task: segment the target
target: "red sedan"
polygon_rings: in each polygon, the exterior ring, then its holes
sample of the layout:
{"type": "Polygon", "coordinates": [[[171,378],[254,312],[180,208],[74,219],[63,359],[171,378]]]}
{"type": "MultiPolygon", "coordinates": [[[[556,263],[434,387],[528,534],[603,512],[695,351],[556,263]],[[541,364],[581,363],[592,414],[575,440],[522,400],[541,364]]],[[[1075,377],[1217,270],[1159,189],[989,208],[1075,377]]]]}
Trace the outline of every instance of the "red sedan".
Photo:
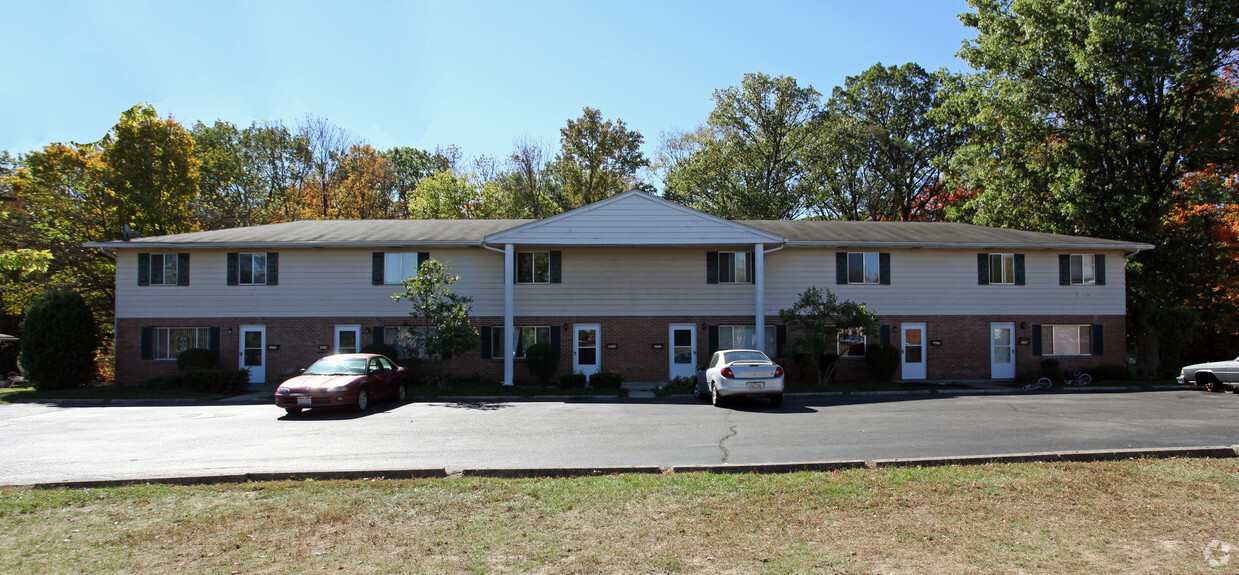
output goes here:
{"type": "Polygon", "coordinates": [[[331,407],[351,407],[364,412],[373,400],[391,397],[400,402],[407,400],[407,370],[396,365],[385,356],[374,354],[341,354],[321,358],[301,374],[280,384],[274,396],[276,405],[285,409],[288,414],[295,414],[306,408],[331,407]]]}

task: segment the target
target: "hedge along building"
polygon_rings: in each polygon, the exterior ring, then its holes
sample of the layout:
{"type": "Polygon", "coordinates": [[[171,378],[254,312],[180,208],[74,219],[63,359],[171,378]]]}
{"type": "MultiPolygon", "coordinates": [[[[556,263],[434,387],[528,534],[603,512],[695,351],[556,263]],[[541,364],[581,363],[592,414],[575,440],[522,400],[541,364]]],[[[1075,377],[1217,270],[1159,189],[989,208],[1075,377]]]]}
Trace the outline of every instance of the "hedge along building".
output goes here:
{"type": "Polygon", "coordinates": [[[479,349],[442,360],[448,373],[512,382],[531,378],[523,365],[524,348],[542,342],[561,349],[560,373],[616,369],[629,381],[660,381],[693,373],[714,349],[757,346],[783,357],[788,336],[777,315],[810,286],[826,287],[841,297],[865,304],[880,317],[879,333],[840,333],[841,377],[865,377],[864,346],[883,341],[901,348],[900,379],[1009,379],[1051,357],[1070,367],[1125,363],[1125,259],[1153,245],[945,223],[802,221],[728,221],[635,190],[543,220],[306,221],[87,244],[116,254],[116,356],[118,380],[133,382],[175,371],[175,355],[191,346],[213,349],[224,364],[248,368],[253,382],[275,382],[325,354],[352,352],[371,342],[397,344],[403,360],[417,355],[406,336],[418,326],[406,302],[392,301],[402,279],[433,257],[461,278],[452,291],[473,298],[470,316],[480,333],[479,349]]]}

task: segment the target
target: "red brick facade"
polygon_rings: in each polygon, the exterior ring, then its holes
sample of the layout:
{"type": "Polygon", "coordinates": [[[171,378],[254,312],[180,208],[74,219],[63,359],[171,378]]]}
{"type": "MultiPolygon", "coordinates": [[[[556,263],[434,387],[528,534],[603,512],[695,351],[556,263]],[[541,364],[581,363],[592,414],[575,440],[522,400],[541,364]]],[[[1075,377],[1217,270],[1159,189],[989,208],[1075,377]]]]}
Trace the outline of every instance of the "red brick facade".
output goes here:
{"type": "MultiPolygon", "coordinates": [[[[239,365],[240,325],[266,326],[266,382],[278,382],[335,349],[335,325],[361,325],[363,345],[372,342],[374,326],[415,325],[406,318],[346,317],[254,318],[220,319],[117,319],[116,352],[116,381],[135,384],[153,376],[175,374],[175,361],[142,359],[141,331],[143,327],[218,327],[221,366],[239,365]]],[[[1121,316],[890,316],[880,318],[881,324],[890,325],[891,344],[900,345],[900,324],[907,322],[925,322],[927,379],[935,380],[990,378],[990,323],[1011,323],[1015,325],[1017,375],[1038,368],[1043,357],[1033,357],[1032,331],[1035,324],[1077,323],[1103,326],[1104,342],[1102,356],[1056,357],[1064,368],[1125,364],[1125,317],[1121,316]]],[[[627,381],[662,382],[669,377],[669,325],[691,324],[697,327],[698,364],[709,360],[709,325],[753,325],[753,316],[701,317],[516,317],[515,326],[548,326],[559,331],[561,357],[559,374],[572,371],[573,324],[600,324],[601,367],[620,371],[627,381]]],[[[456,376],[474,376],[497,381],[503,377],[503,360],[484,358],[477,348],[446,361],[445,369],[456,376]]],[[[842,361],[835,378],[842,380],[866,379],[869,372],[863,360],[847,358],[842,361]]],[[[522,359],[516,361],[514,377],[518,382],[532,379],[522,359]]],[[[477,326],[502,326],[502,317],[475,317],[477,326]]],[[[766,325],[777,325],[777,318],[770,317],[766,325]]],[[[797,334],[790,333],[787,338],[793,342],[797,334]]]]}

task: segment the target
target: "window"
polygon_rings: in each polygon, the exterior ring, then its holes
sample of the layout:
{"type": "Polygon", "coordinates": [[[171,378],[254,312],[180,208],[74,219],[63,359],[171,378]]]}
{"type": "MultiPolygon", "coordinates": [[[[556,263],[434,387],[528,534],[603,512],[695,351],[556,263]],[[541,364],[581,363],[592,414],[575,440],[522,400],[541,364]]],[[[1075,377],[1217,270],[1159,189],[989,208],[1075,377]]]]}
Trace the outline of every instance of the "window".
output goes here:
{"type": "Polygon", "coordinates": [[[267,254],[265,253],[242,253],[238,254],[238,283],[241,285],[266,285],[267,281],[267,254]]]}
{"type": "Polygon", "coordinates": [[[1041,325],[1041,355],[1091,355],[1093,351],[1093,343],[1092,338],[1093,326],[1089,325],[1041,325]]]}
{"type": "Polygon", "coordinates": [[[866,253],[847,253],[847,284],[879,284],[881,279],[879,254],[871,251],[866,253]]]}
{"type": "Polygon", "coordinates": [[[759,349],[774,352],[777,348],[777,326],[769,325],[765,326],[764,347],[758,347],[756,337],[756,328],[752,325],[719,325],[718,330],[718,349],[759,349]]]}
{"type": "Polygon", "coordinates": [[[1094,255],[1071,254],[1070,256],[1070,285],[1095,285],[1096,279],[1094,268],[1094,255]]]}
{"type": "Polygon", "coordinates": [[[551,283],[551,261],[550,252],[520,252],[516,253],[517,261],[517,283],[529,283],[540,284],[551,283]]]}
{"type": "Polygon", "coordinates": [[[752,254],[748,252],[718,252],[718,283],[753,283],[752,275],[753,261],[752,254]]]}
{"type": "MultiPolygon", "coordinates": [[[[514,328],[514,358],[525,358],[525,350],[530,346],[537,344],[551,345],[551,326],[522,326],[514,328]]],[[[503,359],[504,349],[502,335],[504,331],[502,326],[497,326],[491,330],[492,341],[491,346],[493,359],[503,359]]]]}
{"type": "Polygon", "coordinates": [[[850,328],[839,330],[837,337],[837,354],[842,357],[864,357],[866,349],[866,336],[862,328],[850,328]]]}
{"type": "Polygon", "coordinates": [[[385,326],[383,330],[383,342],[396,348],[397,352],[397,360],[404,361],[414,358],[426,360],[433,359],[421,347],[420,342],[424,342],[426,335],[434,335],[437,331],[436,327],[414,326],[385,326]]]}
{"type": "Polygon", "coordinates": [[[988,254],[989,262],[989,284],[1008,285],[1015,285],[1015,259],[1014,254],[988,254]]]}
{"type": "Polygon", "coordinates": [[[384,284],[401,284],[405,278],[416,276],[419,265],[419,252],[385,252],[384,257],[384,284]]]}
{"type": "MultiPolygon", "coordinates": [[[[210,327],[182,328],[170,328],[158,327],[153,330],[154,359],[176,359],[181,352],[193,348],[210,348],[210,327]]],[[[154,256],[163,254],[151,254],[154,256]]]]}

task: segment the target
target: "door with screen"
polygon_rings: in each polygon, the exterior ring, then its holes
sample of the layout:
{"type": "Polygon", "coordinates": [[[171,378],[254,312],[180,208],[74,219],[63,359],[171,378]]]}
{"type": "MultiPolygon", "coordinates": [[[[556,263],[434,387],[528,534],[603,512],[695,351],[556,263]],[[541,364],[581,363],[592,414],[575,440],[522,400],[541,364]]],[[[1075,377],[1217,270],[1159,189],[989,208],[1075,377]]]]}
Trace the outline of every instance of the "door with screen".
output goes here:
{"type": "Polygon", "coordinates": [[[1015,379],[1015,350],[1013,333],[1015,324],[1009,323],[993,323],[991,327],[991,379],[1015,379]]]}
{"type": "Polygon", "coordinates": [[[927,374],[925,351],[925,337],[926,327],[924,323],[905,323],[902,327],[902,379],[909,380],[925,379],[927,374]]]}
{"type": "Polygon", "coordinates": [[[670,364],[669,368],[670,378],[683,377],[695,377],[697,364],[696,337],[696,327],[691,324],[683,324],[679,325],[671,325],[669,337],[670,344],[669,357],[670,364]]]}
{"type": "Polygon", "coordinates": [[[265,383],[266,376],[265,363],[265,326],[243,325],[240,329],[240,368],[249,371],[250,375],[249,379],[250,383],[265,383]]]}
{"type": "Polygon", "coordinates": [[[599,340],[600,326],[596,324],[577,324],[574,329],[574,350],[573,369],[574,373],[582,373],[588,376],[600,372],[600,355],[599,340]]]}

